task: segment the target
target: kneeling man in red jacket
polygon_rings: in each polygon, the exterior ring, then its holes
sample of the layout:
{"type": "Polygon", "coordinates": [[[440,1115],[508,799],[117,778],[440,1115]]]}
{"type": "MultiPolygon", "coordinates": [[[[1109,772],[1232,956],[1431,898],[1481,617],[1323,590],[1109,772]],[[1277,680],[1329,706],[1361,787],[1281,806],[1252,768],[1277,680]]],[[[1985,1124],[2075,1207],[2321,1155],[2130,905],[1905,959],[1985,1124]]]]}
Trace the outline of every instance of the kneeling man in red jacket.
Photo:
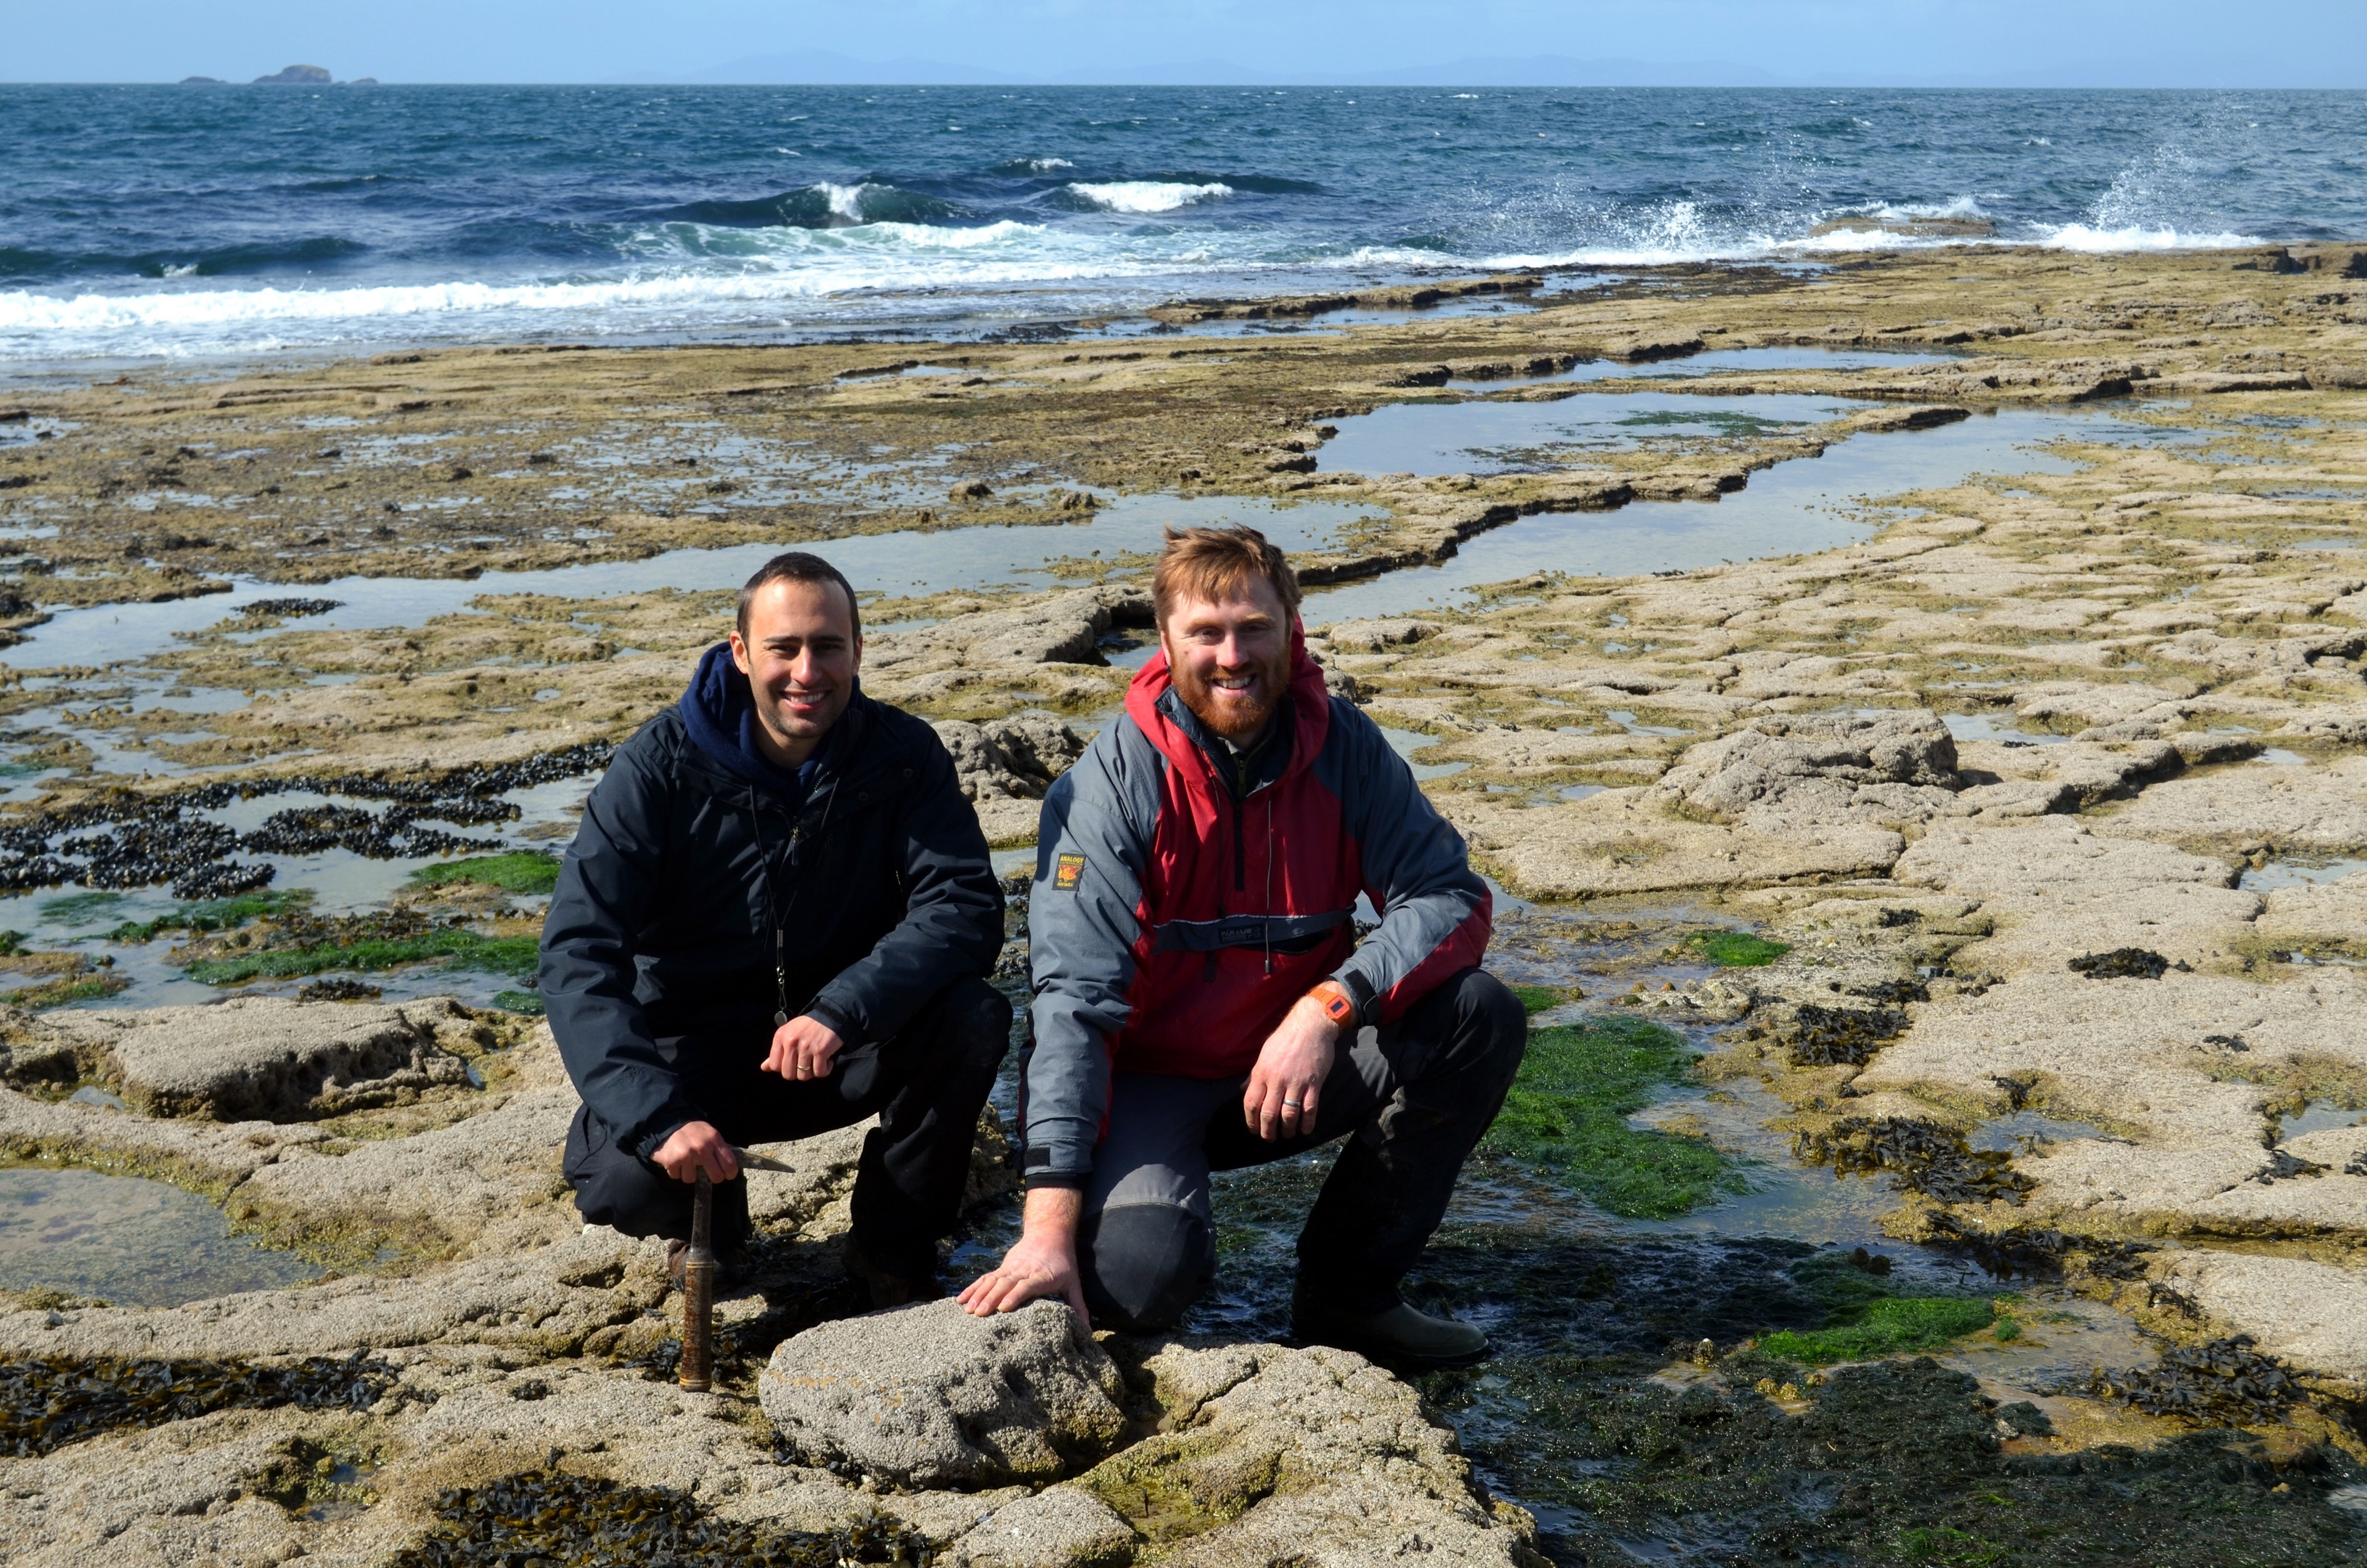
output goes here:
{"type": "Polygon", "coordinates": [[[1345,699],[1331,697],[1303,643],[1297,581],[1282,551],[1252,529],[1195,529],[1169,536],[1153,587],[1161,646],[1130,686],[1124,712],[1047,794],[1030,912],[1034,1044],[1023,1084],[1025,1231],[1000,1267],[961,1292],[974,1314],[1059,1297],[1093,1319],[1138,1332],[1170,1327],[1214,1278],[1209,1176],[1347,1140],[1300,1234],[1293,1324],[1299,1335],[1404,1364],[1450,1364],[1486,1353],[1480,1330],[1416,1312],[1397,1290],[1440,1220],[1464,1161],[1495,1117],[1523,1053],[1527,1027],[1519,1002],[1478,966],[1490,936],[1490,893],[1376,724],[1345,699]],[[1360,892],[1382,918],[1360,943],[1353,916],[1360,892]]]}

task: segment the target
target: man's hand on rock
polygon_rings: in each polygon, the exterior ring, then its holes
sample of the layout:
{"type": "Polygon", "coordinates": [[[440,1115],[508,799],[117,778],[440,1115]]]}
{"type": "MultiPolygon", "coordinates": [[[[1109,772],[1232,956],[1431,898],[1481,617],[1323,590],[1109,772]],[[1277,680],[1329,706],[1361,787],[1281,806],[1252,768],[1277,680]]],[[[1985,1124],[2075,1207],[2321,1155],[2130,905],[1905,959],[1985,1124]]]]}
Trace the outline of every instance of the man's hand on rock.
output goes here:
{"type": "Polygon", "coordinates": [[[1312,997],[1302,997],[1264,1043],[1248,1081],[1243,1102],[1245,1123],[1265,1141],[1297,1138],[1315,1129],[1319,1089],[1333,1062],[1339,1028],[1312,997]]]}
{"type": "Polygon", "coordinates": [[[997,1268],[968,1285],[958,1295],[958,1301],[971,1315],[983,1316],[1010,1312],[1038,1299],[1064,1299],[1089,1330],[1091,1325],[1077,1263],[1075,1236],[1082,1207],[1082,1192],[1070,1188],[1040,1187],[1026,1193],[1022,1236],[997,1268]]]}
{"type": "Polygon", "coordinates": [[[673,1180],[693,1183],[703,1167],[712,1182],[728,1182],[740,1173],[732,1146],[710,1123],[692,1120],[675,1131],[651,1157],[673,1180]]]}
{"type": "Polygon", "coordinates": [[[800,1016],[777,1028],[763,1069],[791,1081],[811,1081],[828,1077],[836,1055],[843,1050],[843,1040],[832,1029],[809,1016],[800,1016]]]}

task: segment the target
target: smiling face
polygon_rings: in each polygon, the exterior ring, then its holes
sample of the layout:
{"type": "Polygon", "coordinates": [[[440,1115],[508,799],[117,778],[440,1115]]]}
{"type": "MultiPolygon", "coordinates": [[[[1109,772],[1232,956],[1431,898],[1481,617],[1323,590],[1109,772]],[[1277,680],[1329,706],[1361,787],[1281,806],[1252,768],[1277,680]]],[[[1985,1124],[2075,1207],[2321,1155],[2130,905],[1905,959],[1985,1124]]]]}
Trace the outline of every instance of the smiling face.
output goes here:
{"type": "Polygon", "coordinates": [[[730,640],[734,664],[750,680],[760,729],[759,746],[775,764],[793,768],[802,764],[844,711],[854,693],[863,646],[854,629],[853,608],[835,584],[780,579],[765,585],[749,604],[746,632],[734,630],[730,640]]]}
{"type": "Polygon", "coordinates": [[[1160,632],[1174,686],[1188,710],[1214,733],[1239,744],[1255,737],[1272,717],[1287,689],[1290,667],[1289,636],[1292,619],[1270,583],[1252,575],[1213,601],[1184,594],[1171,604],[1160,632]]]}

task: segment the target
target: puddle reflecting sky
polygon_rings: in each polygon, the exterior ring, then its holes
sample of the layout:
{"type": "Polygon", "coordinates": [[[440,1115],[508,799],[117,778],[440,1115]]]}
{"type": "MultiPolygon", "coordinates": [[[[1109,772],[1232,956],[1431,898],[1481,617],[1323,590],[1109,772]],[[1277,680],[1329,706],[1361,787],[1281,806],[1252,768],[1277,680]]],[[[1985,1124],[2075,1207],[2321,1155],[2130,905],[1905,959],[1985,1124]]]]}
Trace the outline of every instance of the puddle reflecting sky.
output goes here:
{"type": "Polygon", "coordinates": [[[1648,438],[1678,437],[1750,438],[1841,417],[1864,404],[1834,396],[1785,394],[1710,397],[1674,392],[1587,393],[1549,402],[1492,401],[1386,404],[1371,414],[1337,419],[1338,435],[1325,442],[1317,455],[1321,471],[1372,475],[1399,472],[1432,475],[1545,472],[1581,460],[1590,453],[1626,449],[1648,438]]]}
{"type": "Polygon", "coordinates": [[[2367,859],[2338,858],[2320,860],[2277,857],[2259,868],[2245,870],[2237,885],[2242,891],[2263,893],[2282,889],[2334,882],[2367,867],[2367,859]]]}
{"type": "Polygon", "coordinates": [[[1948,362],[1960,356],[1938,353],[1777,347],[1708,351],[1682,358],[1637,365],[1605,359],[1582,362],[1555,375],[1486,381],[1458,378],[1451,384],[1477,388],[1594,381],[1617,379],[1682,379],[1744,371],[1840,371],[1948,362]]]}
{"type": "Polygon", "coordinates": [[[2067,436],[2096,440],[2124,424],[2104,415],[2010,409],[1924,431],[1861,436],[1831,447],[1819,459],[1793,460],[1751,474],[1747,489],[1711,502],[1636,502],[1615,512],[1550,514],[1523,518],[1465,541],[1455,557],[1438,566],[1408,570],[1308,595],[1302,614],[1310,628],[1336,619],[1403,614],[1424,606],[1467,604],[1474,587],[1542,571],[1583,575],[1627,575],[1836,548],[1865,539],[1874,527],[1859,511],[1862,499],[1956,485],[1977,472],[2072,473],[2078,465],[2034,445],[2067,436]]]}
{"type": "MultiPolygon", "coordinates": [[[[527,594],[596,597],[671,588],[698,590],[736,587],[783,548],[808,548],[832,561],[861,592],[905,596],[1006,585],[1036,589],[1058,585],[1048,564],[1065,558],[1156,551],[1164,528],[1246,522],[1291,551],[1319,548],[1336,528],[1375,514],[1374,507],[1342,502],[1312,502],[1293,506],[1251,497],[1121,496],[1079,522],[1039,526],[1004,526],[860,535],[841,540],[671,551],[651,558],[527,572],[484,574],[474,580],[352,577],[304,588],[306,595],[343,601],[336,609],[293,623],[308,630],[359,630],[421,625],[432,617],[461,611],[481,595],[527,594]]],[[[289,595],[288,585],[244,582],[233,593],[157,604],[113,605],[60,612],[20,644],[0,651],[0,665],[21,668],[107,663],[145,657],[172,646],[174,633],[198,631],[236,616],[246,602],[289,595]]]]}
{"type": "Polygon", "coordinates": [[[265,1249],[247,1238],[232,1236],[223,1212],[205,1199],[163,1183],[79,1169],[0,1166],[0,1288],[23,1289],[42,1286],[128,1306],[167,1306],[241,1291],[284,1287],[317,1278],[323,1271],[291,1254],[265,1249]]]}

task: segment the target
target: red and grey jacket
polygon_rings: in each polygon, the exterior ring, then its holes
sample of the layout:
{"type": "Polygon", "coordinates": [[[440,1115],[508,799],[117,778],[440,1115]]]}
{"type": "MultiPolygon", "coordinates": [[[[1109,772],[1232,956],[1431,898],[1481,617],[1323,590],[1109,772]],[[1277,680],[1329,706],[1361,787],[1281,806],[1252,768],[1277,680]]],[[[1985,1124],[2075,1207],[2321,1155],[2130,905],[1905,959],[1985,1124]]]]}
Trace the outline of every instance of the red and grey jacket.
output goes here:
{"type": "Polygon", "coordinates": [[[1154,656],[1131,683],[1124,711],[1047,793],[1030,913],[1034,1045],[1025,1074],[1025,1174],[1031,1186],[1080,1185],[1092,1169],[1116,1071],[1211,1079],[1247,1074],[1268,1036],[1302,994],[1330,977],[1354,1001],[1357,1025],[1390,1022],[1444,980],[1479,962],[1490,935],[1491,898],[1454,829],[1433,808],[1377,727],[1348,701],[1331,697],[1294,624],[1292,679],[1275,733],[1259,751],[1244,786],[1224,744],[1202,727],[1172,687],[1164,653],[1154,656]],[[1353,918],[1359,894],[1368,895],[1380,925],[1359,945],[1353,918]]]}

